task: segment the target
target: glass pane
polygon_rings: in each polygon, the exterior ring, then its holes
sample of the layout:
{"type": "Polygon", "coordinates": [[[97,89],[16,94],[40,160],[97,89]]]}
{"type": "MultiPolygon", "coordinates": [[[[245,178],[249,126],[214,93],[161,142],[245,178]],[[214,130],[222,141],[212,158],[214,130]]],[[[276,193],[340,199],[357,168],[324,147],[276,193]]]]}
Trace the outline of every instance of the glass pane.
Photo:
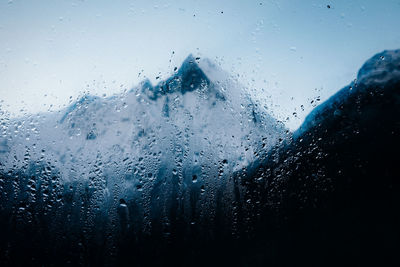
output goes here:
{"type": "Polygon", "coordinates": [[[0,266],[102,266],[159,265],[318,266],[350,264],[396,265],[400,234],[398,167],[399,134],[400,42],[400,1],[390,1],[141,1],[30,1],[4,0],[0,5],[0,266]]]}

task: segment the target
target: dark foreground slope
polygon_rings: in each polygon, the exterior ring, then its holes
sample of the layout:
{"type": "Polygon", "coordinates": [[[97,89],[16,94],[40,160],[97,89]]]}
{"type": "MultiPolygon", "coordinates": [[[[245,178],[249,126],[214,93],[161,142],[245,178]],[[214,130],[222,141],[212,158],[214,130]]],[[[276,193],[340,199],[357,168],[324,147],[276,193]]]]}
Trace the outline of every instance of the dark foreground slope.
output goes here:
{"type": "MultiPolygon", "coordinates": [[[[129,226],[132,220],[141,220],[146,214],[134,213],[135,207],[121,198],[118,208],[118,217],[111,221],[107,219],[109,215],[91,206],[84,193],[76,206],[66,204],[75,192],[57,189],[69,186],[60,184],[58,174],[43,166],[31,166],[27,176],[23,171],[1,175],[2,188],[0,216],[0,266],[54,266],[71,265],[99,266],[106,265],[135,266],[313,266],[399,266],[400,234],[399,142],[400,122],[400,50],[384,52],[373,57],[361,68],[357,80],[337,93],[313,111],[292,138],[285,140],[265,156],[260,157],[250,166],[226,179],[232,186],[234,194],[228,197],[219,191],[203,193],[213,195],[218,202],[215,209],[195,205],[192,213],[193,221],[188,224],[184,214],[177,212],[171,220],[159,218],[169,231],[141,232],[129,226]],[[24,212],[25,207],[8,208],[4,200],[12,197],[32,203],[30,213],[24,212]],[[30,190],[37,192],[37,199],[29,199],[20,185],[29,186],[30,190]],[[114,232],[107,232],[105,226],[108,222],[113,225],[114,232]],[[86,220],[92,221],[92,227],[82,226],[86,220]],[[94,209],[97,215],[84,217],[94,209]],[[40,190],[45,182],[49,191],[40,190]],[[31,185],[31,180],[37,181],[36,187],[31,185]],[[212,212],[212,217],[203,215],[212,212]]],[[[195,196],[190,189],[186,196],[194,203],[195,196]]]]}
{"type": "MultiPolygon", "coordinates": [[[[400,263],[398,252],[400,248],[400,159],[398,155],[400,148],[400,50],[384,52],[376,55],[364,64],[354,82],[340,91],[315,109],[289,140],[285,140],[265,157],[260,158],[247,168],[233,175],[232,181],[245,187],[245,191],[237,190],[231,204],[236,212],[236,221],[229,225],[209,221],[209,229],[192,227],[193,231],[167,242],[149,238],[150,242],[139,244],[139,252],[125,255],[144,255],[142,263],[171,264],[178,265],[273,266],[395,266],[400,263]]],[[[124,263],[129,262],[129,257],[122,257],[124,263]]],[[[222,207],[218,217],[225,216],[222,207]]],[[[126,251],[132,247],[127,244],[126,251]]]]}
{"type": "Polygon", "coordinates": [[[400,248],[400,156],[400,50],[384,52],[376,55],[364,64],[359,73],[356,81],[344,88],[314,110],[306,119],[303,125],[294,134],[294,138],[271,153],[262,166],[253,170],[256,174],[247,177],[249,186],[248,197],[262,204],[254,206],[252,211],[263,215],[253,220],[257,222],[257,231],[270,227],[264,232],[267,238],[272,235],[271,243],[277,253],[272,255],[271,261],[276,264],[317,266],[336,265],[363,266],[367,265],[384,266],[399,264],[398,252],[400,248]]]}

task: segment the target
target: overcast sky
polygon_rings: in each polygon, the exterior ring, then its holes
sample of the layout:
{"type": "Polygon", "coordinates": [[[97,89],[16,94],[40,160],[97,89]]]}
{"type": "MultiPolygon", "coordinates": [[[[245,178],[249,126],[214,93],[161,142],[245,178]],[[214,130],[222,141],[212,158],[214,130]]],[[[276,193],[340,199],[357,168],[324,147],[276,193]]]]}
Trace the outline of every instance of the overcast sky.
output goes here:
{"type": "Polygon", "coordinates": [[[285,123],[292,129],[297,128],[312,107],[311,100],[319,96],[324,100],[355,78],[357,71],[365,61],[374,54],[383,50],[400,48],[400,0],[330,1],[253,1],[245,0],[154,1],[44,0],[38,1],[0,0],[0,110],[9,112],[14,116],[48,110],[56,110],[67,106],[71,98],[75,99],[86,91],[98,95],[111,95],[133,87],[146,77],[155,83],[155,76],[167,78],[189,53],[214,60],[227,71],[240,77],[241,83],[279,119],[291,118],[285,123]],[[297,119],[292,113],[297,112],[297,119]]]}

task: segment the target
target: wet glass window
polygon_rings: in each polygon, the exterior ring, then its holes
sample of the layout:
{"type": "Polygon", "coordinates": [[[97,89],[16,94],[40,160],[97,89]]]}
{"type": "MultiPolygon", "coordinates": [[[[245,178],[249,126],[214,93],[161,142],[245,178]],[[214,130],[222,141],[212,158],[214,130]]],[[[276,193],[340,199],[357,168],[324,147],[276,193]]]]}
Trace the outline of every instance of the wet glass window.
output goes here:
{"type": "Polygon", "coordinates": [[[400,235],[399,135],[400,129],[400,1],[343,1],[287,1],[283,0],[259,1],[180,1],[103,1],[82,0],[48,1],[0,0],[0,266],[329,266],[352,265],[397,266],[400,235]]]}

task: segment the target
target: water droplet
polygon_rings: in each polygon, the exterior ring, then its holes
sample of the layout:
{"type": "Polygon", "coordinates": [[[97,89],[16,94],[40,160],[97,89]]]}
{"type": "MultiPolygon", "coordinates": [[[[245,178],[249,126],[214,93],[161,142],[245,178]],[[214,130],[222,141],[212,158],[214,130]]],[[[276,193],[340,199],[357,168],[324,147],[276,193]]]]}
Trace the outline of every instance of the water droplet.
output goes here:
{"type": "Polygon", "coordinates": [[[120,201],[120,207],[127,207],[127,204],[125,200],[124,199],[120,199],[119,203],[120,201]]]}

